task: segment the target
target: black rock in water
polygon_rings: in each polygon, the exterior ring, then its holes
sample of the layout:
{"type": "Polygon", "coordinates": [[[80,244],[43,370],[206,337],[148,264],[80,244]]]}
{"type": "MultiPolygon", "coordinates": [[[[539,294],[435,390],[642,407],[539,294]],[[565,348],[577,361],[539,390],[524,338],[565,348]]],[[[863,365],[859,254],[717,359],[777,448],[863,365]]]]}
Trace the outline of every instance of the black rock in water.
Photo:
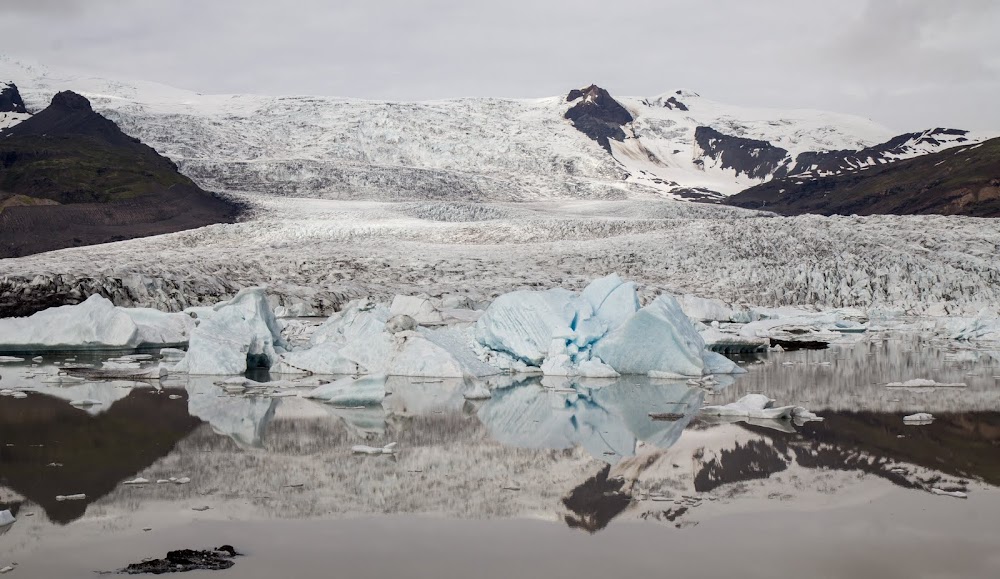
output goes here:
{"type": "Polygon", "coordinates": [[[231,545],[224,545],[214,550],[199,550],[185,549],[168,552],[166,558],[135,563],[129,565],[119,572],[126,574],[160,574],[201,570],[223,570],[231,567],[236,563],[232,560],[238,554],[231,545]]]}

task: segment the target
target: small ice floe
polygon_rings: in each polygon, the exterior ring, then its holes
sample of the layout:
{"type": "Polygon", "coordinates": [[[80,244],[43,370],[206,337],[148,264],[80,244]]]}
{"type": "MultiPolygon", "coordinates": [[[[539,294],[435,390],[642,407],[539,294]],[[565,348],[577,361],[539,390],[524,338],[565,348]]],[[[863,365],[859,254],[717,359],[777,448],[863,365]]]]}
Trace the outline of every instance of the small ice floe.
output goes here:
{"type": "Polygon", "coordinates": [[[14,390],[8,389],[0,389],[0,396],[11,396],[14,394],[14,390]]]}
{"type": "Polygon", "coordinates": [[[43,361],[43,357],[41,356],[36,356],[31,359],[32,362],[38,363],[43,361]]]}
{"type": "Polygon", "coordinates": [[[898,382],[888,383],[885,387],[893,389],[926,388],[964,388],[968,386],[964,383],[940,383],[933,380],[921,379],[913,379],[902,382],[898,382]]]}
{"type": "Polygon", "coordinates": [[[63,372],[61,372],[55,375],[51,375],[47,376],[41,380],[42,383],[53,384],[80,383],[86,382],[86,379],[79,377],[69,375],[63,372]]]}
{"type": "Polygon", "coordinates": [[[173,480],[174,483],[179,485],[188,484],[192,481],[191,480],[190,478],[185,476],[186,477],[180,477],[173,480]]]}
{"type": "Polygon", "coordinates": [[[16,391],[11,394],[11,398],[18,399],[24,399],[28,397],[27,393],[22,391],[16,391]]]}
{"type": "Polygon", "coordinates": [[[147,479],[140,477],[135,478],[134,480],[124,481],[120,484],[127,485],[141,485],[148,484],[150,481],[147,479]]]}
{"type": "Polygon", "coordinates": [[[12,356],[0,356],[0,364],[5,363],[14,363],[23,362],[26,360],[23,358],[12,356]]]}
{"type": "Polygon", "coordinates": [[[352,447],[352,453],[357,454],[375,455],[388,454],[394,454],[395,452],[396,442],[392,442],[382,447],[375,447],[364,445],[356,445],[352,447]]]}
{"type": "Polygon", "coordinates": [[[103,404],[103,402],[98,400],[92,399],[79,399],[70,401],[70,405],[77,407],[89,407],[103,404]]]}
{"type": "Polygon", "coordinates": [[[913,425],[928,424],[933,422],[934,418],[932,414],[924,412],[922,412],[902,417],[904,422],[904,423],[913,425]]]}
{"type": "Polygon", "coordinates": [[[182,398],[182,396],[180,395],[173,394],[168,396],[168,398],[171,400],[177,400],[182,398]]]}
{"type": "Polygon", "coordinates": [[[56,501],[62,502],[67,501],[86,500],[86,495],[82,493],[79,494],[63,495],[58,495],[55,497],[56,501]]]}
{"type": "Polygon", "coordinates": [[[484,400],[492,398],[490,390],[481,384],[476,384],[472,389],[464,393],[463,396],[466,400],[484,400]]]}
{"type": "Polygon", "coordinates": [[[1,568],[0,569],[0,574],[5,574],[10,572],[14,570],[16,568],[12,565],[8,565],[1,568]]]}
{"type": "Polygon", "coordinates": [[[772,420],[799,420],[803,422],[823,419],[802,407],[792,405],[776,407],[773,400],[762,394],[749,394],[732,403],[719,406],[705,406],[700,409],[699,415],[726,418],[767,419],[772,420]]]}
{"type": "Polygon", "coordinates": [[[951,491],[934,487],[930,489],[930,492],[936,495],[947,496],[958,498],[967,499],[968,497],[967,493],[960,491],[951,491]]]}

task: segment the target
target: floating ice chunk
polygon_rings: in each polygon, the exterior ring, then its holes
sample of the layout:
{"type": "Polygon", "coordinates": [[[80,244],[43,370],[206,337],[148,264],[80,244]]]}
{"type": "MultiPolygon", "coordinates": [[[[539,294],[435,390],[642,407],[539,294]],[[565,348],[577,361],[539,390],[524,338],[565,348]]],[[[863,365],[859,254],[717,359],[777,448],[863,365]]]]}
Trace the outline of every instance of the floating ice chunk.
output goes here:
{"type": "Polygon", "coordinates": [[[677,298],[683,312],[691,319],[706,322],[712,321],[727,322],[734,321],[734,312],[732,308],[720,300],[703,298],[688,294],[677,298]]]}
{"type": "Polygon", "coordinates": [[[703,354],[704,373],[709,374],[737,374],[746,373],[747,371],[728,358],[716,352],[705,350],[703,354]]]}
{"type": "Polygon", "coordinates": [[[357,454],[377,455],[386,454],[395,454],[395,448],[397,443],[393,442],[381,447],[374,447],[366,445],[356,445],[352,447],[352,453],[357,454]]]}
{"type": "Polygon", "coordinates": [[[0,528],[6,527],[11,525],[16,522],[16,518],[13,515],[10,510],[2,510],[0,513],[0,528]]]}
{"type": "Polygon", "coordinates": [[[27,317],[0,319],[0,349],[19,349],[42,350],[65,349],[112,348],[130,349],[143,345],[184,342],[192,322],[187,315],[176,313],[166,313],[148,309],[132,309],[115,307],[107,298],[95,294],[80,304],[55,307],[44,310],[27,317]]]}
{"type": "Polygon", "coordinates": [[[622,324],[640,308],[635,282],[624,282],[616,273],[593,281],[583,290],[581,296],[591,307],[594,313],[594,317],[605,325],[608,330],[613,330],[622,324]]]}
{"type": "Polygon", "coordinates": [[[441,312],[434,305],[428,297],[424,296],[410,296],[396,295],[393,300],[390,306],[390,315],[393,316],[405,315],[410,317],[419,324],[439,324],[443,322],[443,317],[441,312]]]}
{"type": "Polygon", "coordinates": [[[486,400],[492,397],[490,390],[480,383],[475,383],[471,389],[463,393],[463,397],[467,400],[486,400]]]}
{"type": "Polygon", "coordinates": [[[149,480],[141,477],[136,478],[131,480],[121,482],[121,484],[126,485],[140,485],[149,484],[150,482],[149,480]]]}
{"type": "Polygon", "coordinates": [[[887,388],[965,388],[967,384],[961,383],[939,383],[933,380],[923,379],[912,379],[902,382],[896,382],[886,384],[887,388]]]}
{"type": "Polygon", "coordinates": [[[792,418],[796,407],[792,406],[773,407],[774,401],[763,394],[749,394],[732,403],[719,406],[706,406],[699,409],[700,414],[706,416],[740,418],[766,419],[777,420],[792,418]]]}
{"type": "Polygon", "coordinates": [[[432,330],[422,328],[417,332],[407,332],[397,335],[387,370],[387,374],[397,376],[424,377],[482,377],[496,374],[500,371],[485,363],[477,357],[471,345],[473,339],[470,330],[455,328],[443,328],[432,330]]]}
{"type": "Polygon", "coordinates": [[[388,332],[392,334],[395,334],[406,331],[412,331],[416,329],[417,323],[415,319],[408,315],[402,314],[398,314],[392,316],[386,323],[385,327],[388,332]]]}
{"type": "Polygon", "coordinates": [[[664,294],[629,317],[627,321],[612,331],[594,345],[592,352],[608,365],[623,374],[647,374],[651,372],[669,372],[684,375],[702,375],[704,367],[704,342],[672,296],[664,294]]]}
{"type": "Polygon", "coordinates": [[[506,353],[517,359],[536,366],[541,364],[554,337],[573,337],[571,326],[578,316],[576,295],[570,291],[558,288],[545,291],[518,291],[498,296],[475,325],[475,339],[481,344],[497,351],[506,353]]]}
{"type": "Polygon", "coordinates": [[[917,424],[926,424],[931,422],[935,419],[932,414],[923,412],[910,415],[908,415],[903,418],[904,423],[917,424]]]}
{"type": "Polygon", "coordinates": [[[307,393],[304,397],[342,406],[369,406],[381,404],[386,392],[385,386],[386,382],[386,376],[368,376],[360,378],[347,377],[319,387],[307,393]]]}
{"type": "Polygon", "coordinates": [[[821,417],[803,407],[797,406],[792,409],[792,417],[797,423],[801,423],[813,421],[821,421],[825,420],[821,417]]]}
{"type": "Polygon", "coordinates": [[[102,405],[104,403],[102,401],[93,399],[78,399],[70,401],[70,405],[77,407],[86,407],[98,405],[102,405]]]}
{"type": "Polygon", "coordinates": [[[64,495],[56,495],[55,500],[60,502],[67,501],[86,500],[86,495],[82,493],[78,494],[64,495]]]}
{"type": "Polygon", "coordinates": [[[174,372],[202,375],[220,375],[243,374],[249,365],[269,367],[277,360],[277,349],[284,346],[280,328],[262,288],[243,289],[231,300],[215,307],[212,315],[201,322],[191,333],[188,350],[184,358],[173,368],[174,372]]]}
{"type": "Polygon", "coordinates": [[[26,359],[18,357],[12,356],[0,356],[0,363],[15,363],[24,362],[26,359]]]}
{"type": "Polygon", "coordinates": [[[942,489],[936,487],[930,488],[930,492],[937,495],[946,496],[957,498],[967,499],[968,497],[967,493],[960,491],[950,491],[942,489]]]}
{"type": "Polygon", "coordinates": [[[162,362],[175,363],[183,359],[186,354],[184,350],[173,348],[162,348],[159,352],[162,362]]]}
{"type": "MultiPolygon", "coordinates": [[[[181,313],[169,313],[150,308],[117,308],[131,318],[137,329],[137,338],[140,345],[170,345],[187,343],[191,332],[195,326],[195,321],[191,316],[181,313]]],[[[130,356],[134,359],[150,359],[141,354],[130,356]]]]}
{"type": "Polygon", "coordinates": [[[770,341],[767,337],[757,337],[728,333],[713,326],[700,331],[707,348],[715,352],[732,353],[760,352],[769,349],[770,341]]]}

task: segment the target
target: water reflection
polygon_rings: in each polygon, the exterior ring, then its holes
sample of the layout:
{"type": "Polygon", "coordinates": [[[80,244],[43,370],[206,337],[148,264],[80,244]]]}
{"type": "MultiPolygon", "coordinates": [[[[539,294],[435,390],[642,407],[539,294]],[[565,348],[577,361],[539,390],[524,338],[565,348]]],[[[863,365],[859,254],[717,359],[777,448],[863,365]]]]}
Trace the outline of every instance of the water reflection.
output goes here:
{"type": "Polygon", "coordinates": [[[88,505],[115,489],[119,482],[143,470],[168,453],[200,424],[200,420],[189,415],[185,404],[153,390],[132,390],[101,413],[93,415],[72,406],[66,400],[45,394],[34,394],[23,400],[0,399],[0,483],[41,507],[49,519],[58,523],[67,523],[83,515],[88,505]],[[86,493],[86,501],[56,501],[57,495],[68,495],[86,493]]]}
{"type": "MultiPolygon", "coordinates": [[[[362,408],[341,408],[304,399],[225,393],[212,377],[168,381],[164,392],[109,383],[87,385],[87,396],[106,400],[100,412],[89,413],[68,405],[80,387],[40,386],[27,399],[0,398],[0,494],[5,505],[23,509],[37,504],[50,520],[64,524],[92,510],[93,516],[126,517],[157,501],[190,507],[195,500],[229,516],[254,515],[299,518],[364,513],[433,513],[466,518],[547,517],[593,533],[619,518],[640,518],[675,525],[694,524],[707,503],[737,501],[744,497],[797,497],[815,488],[848,493],[860,474],[909,489],[967,489],[969,480],[1000,486],[1000,405],[993,375],[1000,375],[993,356],[932,349],[914,340],[877,340],[855,348],[764,356],[746,365],[752,371],[720,393],[681,383],[637,378],[594,380],[511,377],[494,379],[491,399],[473,402],[464,398],[477,385],[469,380],[388,379],[382,405],[362,408]],[[750,391],[762,391],[786,404],[806,404],[826,418],[822,423],[713,424],[695,416],[707,397],[719,405],[750,391]],[[908,394],[886,390],[883,383],[917,377],[968,383],[965,389],[908,394]],[[934,412],[939,418],[930,426],[904,427],[898,410],[909,405],[934,412]],[[349,449],[356,444],[382,445],[396,441],[400,453],[392,457],[356,457],[349,449]],[[120,482],[139,476],[152,480],[177,475],[191,476],[190,485],[123,486],[120,482]],[[57,502],[56,494],[87,493],[87,501],[57,502]]],[[[4,367],[4,386],[16,386],[18,368],[4,367]]]]}
{"type": "Polygon", "coordinates": [[[633,456],[640,441],[663,447],[673,444],[702,404],[704,391],[676,382],[663,382],[637,377],[612,380],[567,380],[548,388],[540,378],[527,380],[515,386],[494,391],[493,396],[477,413],[494,438],[504,444],[526,448],[568,449],[579,446],[585,448],[594,458],[613,463],[626,456],[633,456]],[[677,420],[652,420],[649,413],[669,413],[678,415],[677,420]]]}

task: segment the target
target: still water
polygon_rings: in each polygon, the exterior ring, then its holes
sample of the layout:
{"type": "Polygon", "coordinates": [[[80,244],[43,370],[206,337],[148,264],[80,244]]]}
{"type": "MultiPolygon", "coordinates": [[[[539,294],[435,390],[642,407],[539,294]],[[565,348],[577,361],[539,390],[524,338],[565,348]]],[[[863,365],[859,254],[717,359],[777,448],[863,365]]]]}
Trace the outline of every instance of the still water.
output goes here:
{"type": "Polygon", "coordinates": [[[872,335],[854,346],[741,359],[749,373],[711,389],[643,378],[596,381],[530,377],[493,379],[493,398],[471,402],[462,395],[474,386],[464,380],[390,379],[381,406],[343,409],[300,398],[227,394],[206,377],[164,381],[159,388],[140,382],[42,383],[65,358],[0,365],[0,389],[29,389],[27,398],[0,397],[0,510],[9,509],[18,521],[0,529],[0,567],[16,563],[10,577],[87,577],[178,548],[208,548],[230,543],[243,553],[231,570],[185,574],[218,577],[593,577],[637,573],[686,577],[849,577],[1000,577],[1000,354],[972,349],[955,350],[905,334],[872,335]],[[823,422],[722,422],[699,419],[696,411],[704,404],[724,404],[752,392],[763,392],[783,404],[803,405],[824,417],[823,422]],[[916,377],[965,387],[907,388],[886,386],[916,377]],[[383,446],[394,441],[397,453],[373,456],[352,454],[353,445],[383,446]],[[918,410],[936,415],[932,424],[908,427],[901,418],[918,410]],[[81,493],[83,500],[56,500],[81,493]],[[147,484],[124,484],[140,476],[147,484]],[[83,399],[101,404],[72,406],[83,399]]]}

